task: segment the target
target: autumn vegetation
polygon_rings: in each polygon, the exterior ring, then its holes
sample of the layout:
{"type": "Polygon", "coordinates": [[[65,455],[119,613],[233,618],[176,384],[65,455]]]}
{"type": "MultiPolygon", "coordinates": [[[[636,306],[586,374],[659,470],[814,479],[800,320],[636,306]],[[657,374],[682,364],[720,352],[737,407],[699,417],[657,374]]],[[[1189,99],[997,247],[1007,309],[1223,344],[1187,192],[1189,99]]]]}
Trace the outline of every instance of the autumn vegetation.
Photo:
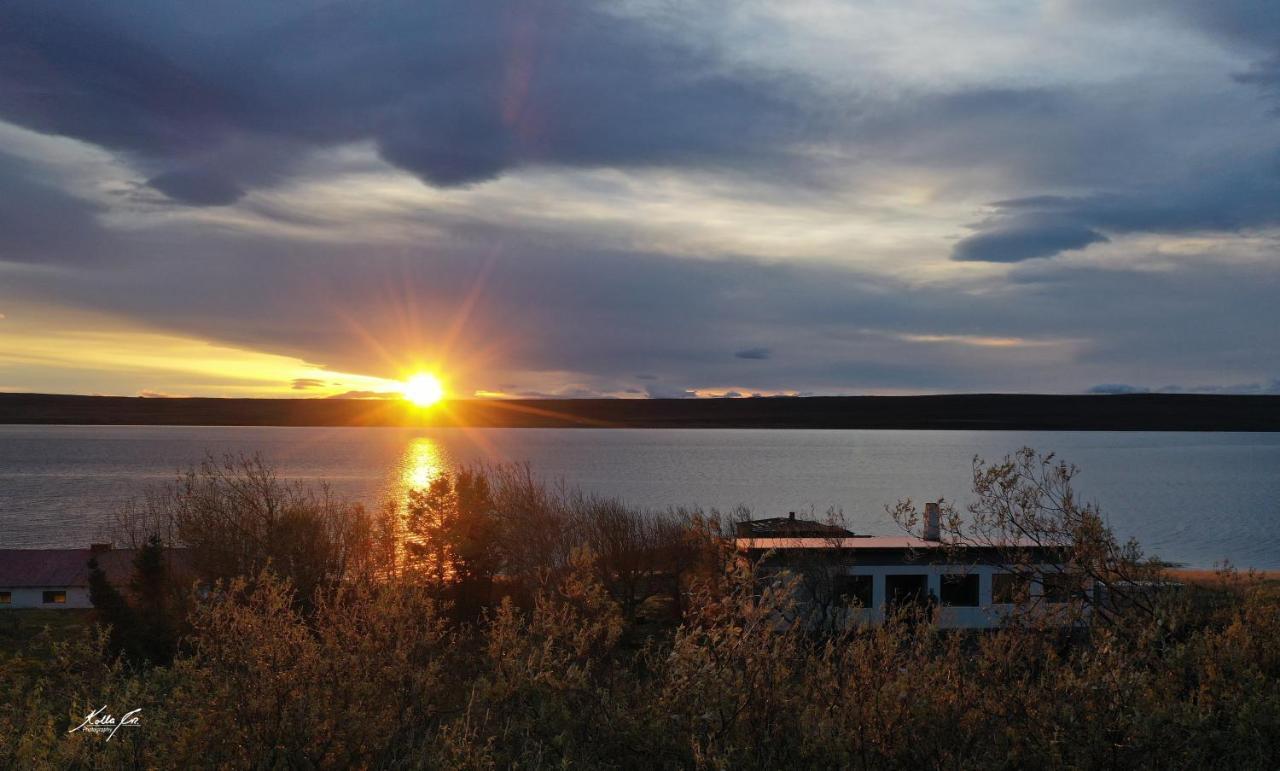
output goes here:
{"type": "MultiPolygon", "coordinates": [[[[1280,765],[1280,595],[1274,584],[1227,569],[1197,585],[1177,586],[1134,544],[1117,543],[1094,508],[1074,500],[1070,467],[1027,451],[995,464],[976,463],[974,507],[945,509],[953,538],[1000,539],[1008,528],[1028,529],[1059,551],[1063,570],[1107,583],[1130,598],[1085,612],[1091,624],[1064,629],[1028,615],[998,632],[940,632],[920,610],[904,609],[874,629],[787,623],[812,610],[795,590],[805,576],[768,572],[738,557],[722,535],[739,512],[638,511],[618,501],[542,483],[527,467],[472,468],[445,475],[398,503],[370,511],[315,488],[285,483],[257,458],[211,460],[122,514],[119,539],[139,548],[134,580],[126,587],[95,578],[96,622],[10,645],[0,667],[0,767],[9,768],[1000,768],[1274,768],[1280,765]],[[101,704],[120,712],[141,707],[142,727],[104,737],[67,730],[101,704]],[[181,567],[164,547],[185,548],[181,567]]],[[[905,501],[893,511],[909,527],[915,510],[905,501]]]]}

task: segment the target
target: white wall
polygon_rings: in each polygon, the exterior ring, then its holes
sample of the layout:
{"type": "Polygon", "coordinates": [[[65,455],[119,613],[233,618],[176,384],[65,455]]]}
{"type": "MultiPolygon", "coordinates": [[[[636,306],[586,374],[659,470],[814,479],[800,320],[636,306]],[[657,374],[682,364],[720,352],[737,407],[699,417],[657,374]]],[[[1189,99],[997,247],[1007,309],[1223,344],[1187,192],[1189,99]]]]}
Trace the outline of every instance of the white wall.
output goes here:
{"type": "Polygon", "coordinates": [[[53,609],[92,608],[87,588],[83,587],[64,587],[10,588],[0,587],[0,591],[6,591],[11,592],[11,602],[7,604],[0,604],[0,609],[46,608],[53,609]],[[46,604],[42,602],[43,591],[66,591],[66,604],[46,604]]]}
{"type": "MultiPolygon", "coordinates": [[[[927,575],[927,590],[936,597],[941,598],[941,576],[948,574],[977,574],[979,578],[979,606],[972,607],[939,606],[938,626],[942,628],[993,628],[1001,625],[1003,617],[1015,608],[1011,604],[993,604],[993,575],[1002,571],[992,566],[981,565],[925,564],[897,564],[893,565],[853,565],[842,572],[851,575],[869,575],[873,577],[872,607],[855,611],[856,617],[849,620],[858,623],[874,624],[883,621],[886,598],[886,575],[927,575]]],[[[1040,581],[1033,581],[1029,588],[1032,599],[1042,595],[1040,581]]]]}

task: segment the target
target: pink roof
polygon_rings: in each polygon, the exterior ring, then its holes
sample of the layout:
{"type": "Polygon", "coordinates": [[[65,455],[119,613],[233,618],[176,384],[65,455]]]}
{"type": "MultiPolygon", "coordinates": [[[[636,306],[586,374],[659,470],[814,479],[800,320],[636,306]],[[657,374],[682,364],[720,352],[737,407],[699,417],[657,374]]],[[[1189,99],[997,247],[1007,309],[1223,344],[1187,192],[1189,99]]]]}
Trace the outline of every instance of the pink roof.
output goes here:
{"type": "MultiPolygon", "coordinates": [[[[794,538],[777,537],[773,538],[737,538],[734,543],[739,550],[756,549],[766,550],[771,549],[935,549],[950,546],[966,546],[945,541],[932,541],[913,536],[903,535],[899,536],[880,536],[837,538],[816,537],[794,538]]],[[[1025,543],[1019,545],[1029,547],[1035,544],[1025,543]]]]}
{"type": "Polygon", "coordinates": [[[110,581],[118,587],[127,585],[132,575],[135,551],[131,549],[116,549],[99,552],[95,555],[88,548],[78,549],[0,549],[0,588],[81,587],[88,586],[88,562],[91,556],[97,556],[98,563],[110,581]]]}
{"type": "Polygon", "coordinates": [[[814,537],[789,538],[785,537],[743,538],[736,539],[736,544],[739,549],[893,549],[920,548],[938,548],[946,544],[936,541],[928,541],[914,536],[876,536],[874,537],[846,537],[842,538],[814,537]]]}

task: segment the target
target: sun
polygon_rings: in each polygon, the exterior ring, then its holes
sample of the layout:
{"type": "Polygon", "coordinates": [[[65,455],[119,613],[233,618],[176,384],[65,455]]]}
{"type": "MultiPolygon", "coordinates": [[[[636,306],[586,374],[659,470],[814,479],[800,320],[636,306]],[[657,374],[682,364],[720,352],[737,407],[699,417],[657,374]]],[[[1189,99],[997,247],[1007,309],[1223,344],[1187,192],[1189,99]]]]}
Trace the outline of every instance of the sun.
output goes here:
{"type": "Polygon", "coordinates": [[[419,373],[411,377],[404,382],[402,388],[403,397],[417,406],[424,407],[432,406],[441,400],[445,394],[443,385],[435,375],[428,373],[419,373]]]}

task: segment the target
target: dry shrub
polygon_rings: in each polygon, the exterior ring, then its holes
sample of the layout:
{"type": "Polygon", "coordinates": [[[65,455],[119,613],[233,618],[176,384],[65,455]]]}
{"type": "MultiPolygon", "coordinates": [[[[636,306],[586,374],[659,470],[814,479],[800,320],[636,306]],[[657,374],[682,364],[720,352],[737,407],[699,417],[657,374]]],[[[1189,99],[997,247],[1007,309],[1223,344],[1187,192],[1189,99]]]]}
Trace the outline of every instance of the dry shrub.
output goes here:
{"type": "MultiPolygon", "coordinates": [[[[290,581],[268,570],[222,584],[194,605],[190,638],[170,666],[131,668],[105,654],[103,635],[88,633],[8,658],[0,672],[0,767],[27,768],[781,768],[1274,768],[1280,766],[1280,594],[1272,583],[1226,570],[1219,585],[1154,596],[1150,606],[1118,608],[1118,621],[1072,632],[1032,622],[985,633],[942,632],[907,610],[874,628],[823,630],[795,623],[795,577],[729,559],[705,529],[685,531],[702,567],[686,575],[683,624],[636,647],[628,643],[627,576],[641,569],[583,546],[637,542],[636,531],[610,507],[586,512],[516,476],[515,487],[489,486],[489,501],[523,502],[535,521],[561,523],[548,556],[517,550],[502,556],[531,583],[527,602],[505,601],[461,623],[430,582],[353,573],[336,585],[321,581],[305,604],[290,581]],[[113,739],[66,732],[89,708],[103,704],[118,712],[142,706],[143,725],[113,739]]],[[[507,538],[524,526],[513,518],[497,522],[507,538]]]]}

